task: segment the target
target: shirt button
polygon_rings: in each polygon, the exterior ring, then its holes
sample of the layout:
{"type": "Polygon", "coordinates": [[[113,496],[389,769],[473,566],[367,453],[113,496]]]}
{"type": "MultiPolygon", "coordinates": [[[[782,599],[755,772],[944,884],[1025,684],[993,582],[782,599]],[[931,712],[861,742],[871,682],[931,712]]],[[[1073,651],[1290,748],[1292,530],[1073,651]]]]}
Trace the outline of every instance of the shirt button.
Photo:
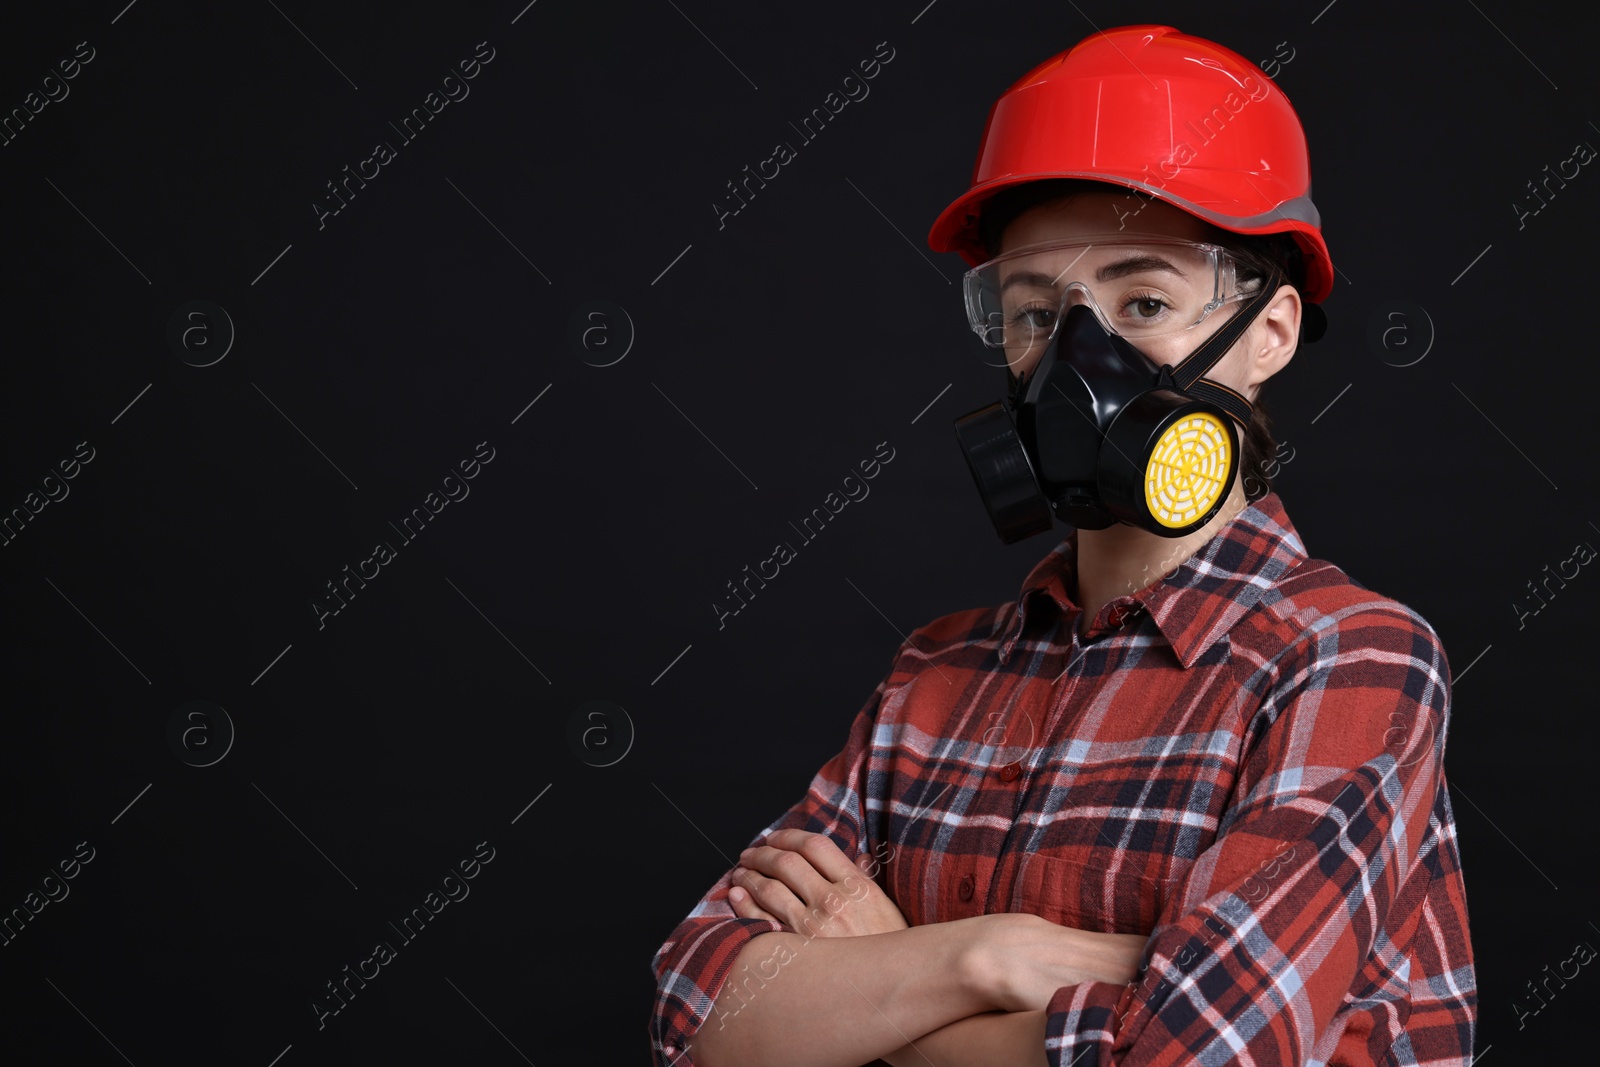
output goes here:
{"type": "Polygon", "coordinates": [[[1020,766],[1016,763],[1011,763],[1002,767],[999,772],[999,776],[1002,781],[1008,783],[1015,781],[1021,774],[1020,766]]]}
{"type": "Polygon", "coordinates": [[[963,902],[970,901],[974,895],[975,879],[969,874],[962,879],[959,885],[958,892],[959,897],[963,902]]]}

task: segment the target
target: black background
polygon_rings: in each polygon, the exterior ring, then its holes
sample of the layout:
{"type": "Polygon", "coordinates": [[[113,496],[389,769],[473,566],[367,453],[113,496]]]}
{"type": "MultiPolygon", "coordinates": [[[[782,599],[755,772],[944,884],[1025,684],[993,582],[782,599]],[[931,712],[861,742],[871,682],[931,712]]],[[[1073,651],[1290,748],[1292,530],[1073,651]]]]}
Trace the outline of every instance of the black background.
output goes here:
{"type": "Polygon", "coordinates": [[[110,3],[6,14],[0,33],[0,107],[9,113],[85,40],[95,57],[1,152],[5,333],[0,506],[8,515],[86,440],[95,458],[0,551],[6,618],[0,908],[9,913],[85,840],[96,858],[0,952],[0,1036],[8,1062],[102,1063],[647,1062],[653,951],[750,838],[801,795],[911,629],[947,612],[1004,601],[1062,532],[1002,547],[962,464],[950,420],[1000,394],[964,329],[957,257],[926,251],[927,226],[967,183],[987,107],[1021,73],[1101,27],[1163,21],[1268,62],[1306,125],[1323,228],[1339,271],[1326,340],[1305,348],[1265,394],[1287,452],[1277,486],[1310,552],[1421,612],[1441,634],[1456,676],[1449,753],[1481,997],[1478,1054],[1536,1063],[1578,1046],[1600,979],[1584,970],[1536,1015],[1525,984],[1600,936],[1592,877],[1593,608],[1600,581],[1581,571],[1534,616],[1527,585],[1600,536],[1591,428],[1597,178],[1588,167],[1518,227],[1527,182],[1599,138],[1593,17],[1554,3],[1228,3],[594,3],[110,3]],[[470,888],[320,1031],[310,1003],[483,840],[496,851],[470,888]],[[896,456],[825,532],[720,631],[713,602],[884,441],[896,456]],[[220,762],[190,767],[168,742],[168,720],[191,699],[220,705],[238,733],[220,762]],[[884,41],[895,51],[860,99],[803,147],[790,130],[884,41]],[[495,57],[410,144],[390,129],[486,40],[495,57]],[[485,440],[495,457],[410,545],[391,530],[485,440]],[[311,602],[384,539],[399,555],[320,629],[311,602]],[[191,366],[225,331],[214,313],[185,355],[166,339],[174,312],[193,299],[222,306],[236,333],[225,359],[191,366]],[[799,156],[720,229],[712,203],[782,140],[799,156]],[[612,719],[602,768],[567,739],[573,713],[596,698],[624,707],[636,736],[612,719]],[[397,157],[320,228],[312,204],[384,139],[397,157]]]}

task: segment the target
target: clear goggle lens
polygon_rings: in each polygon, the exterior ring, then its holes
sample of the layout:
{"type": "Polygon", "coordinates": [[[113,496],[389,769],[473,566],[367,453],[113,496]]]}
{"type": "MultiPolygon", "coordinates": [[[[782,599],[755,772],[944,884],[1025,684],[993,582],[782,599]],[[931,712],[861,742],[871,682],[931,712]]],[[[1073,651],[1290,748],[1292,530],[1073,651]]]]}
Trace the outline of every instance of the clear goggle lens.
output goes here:
{"type": "Polygon", "coordinates": [[[1244,298],[1237,290],[1234,257],[1217,245],[1172,239],[1109,234],[1085,235],[1068,242],[1033,245],[1012,251],[969,270],[962,281],[969,324],[991,353],[993,365],[1013,365],[1046,348],[1067,311],[1078,302],[1089,306],[1105,329],[1132,342],[1174,334],[1194,328],[1224,304],[1244,298]]]}

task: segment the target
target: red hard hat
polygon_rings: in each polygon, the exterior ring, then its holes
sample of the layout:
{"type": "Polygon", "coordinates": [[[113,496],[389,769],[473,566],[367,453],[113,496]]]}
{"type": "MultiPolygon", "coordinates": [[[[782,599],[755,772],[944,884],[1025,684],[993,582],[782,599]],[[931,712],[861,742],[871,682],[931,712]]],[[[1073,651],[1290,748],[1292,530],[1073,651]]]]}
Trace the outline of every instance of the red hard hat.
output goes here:
{"type": "Polygon", "coordinates": [[[1332,292],[1333,267],[1312,199],[1308,153],[1303,127],[1285,94],[1257,66],[1227,48],[1163,25],[1133,25],[1102,31],[1034,68],[1010,87],[990,109],[970,189],[941,213],[927,237],[933,251],[957,251],[972,266],[990,258],[979,237],[978,220],[986,200],[1004,188],[1042,179],[1077,178],[1113,183],[1162,200],[1220,229],[1243,234],[1289,233],[1303,252],[1306,268],[1304,299],[1317,304],[1332,292]]]}

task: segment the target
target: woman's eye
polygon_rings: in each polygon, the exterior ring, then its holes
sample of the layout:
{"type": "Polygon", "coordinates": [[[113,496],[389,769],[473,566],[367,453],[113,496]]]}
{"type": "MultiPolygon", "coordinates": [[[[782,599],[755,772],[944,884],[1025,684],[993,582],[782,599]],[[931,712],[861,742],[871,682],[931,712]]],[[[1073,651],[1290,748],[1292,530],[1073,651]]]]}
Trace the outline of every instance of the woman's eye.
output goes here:
{"type": "Polygon", "coordinates": [[[1022,308],[1017,314],[1017,319],[1021,324],[1037,330],[1048,329],[1054,316],[1054,310],[1046,307],[1022,308]]]}
{"type": "Polygon", "coordinates": [[[1133,309],[1133,313],[1136,317],[1150,319],[1158,317],[1166,306],[1164,301],[1156,297],[1135,297],[1130,299],[1127,306],[1133,309]]]}

